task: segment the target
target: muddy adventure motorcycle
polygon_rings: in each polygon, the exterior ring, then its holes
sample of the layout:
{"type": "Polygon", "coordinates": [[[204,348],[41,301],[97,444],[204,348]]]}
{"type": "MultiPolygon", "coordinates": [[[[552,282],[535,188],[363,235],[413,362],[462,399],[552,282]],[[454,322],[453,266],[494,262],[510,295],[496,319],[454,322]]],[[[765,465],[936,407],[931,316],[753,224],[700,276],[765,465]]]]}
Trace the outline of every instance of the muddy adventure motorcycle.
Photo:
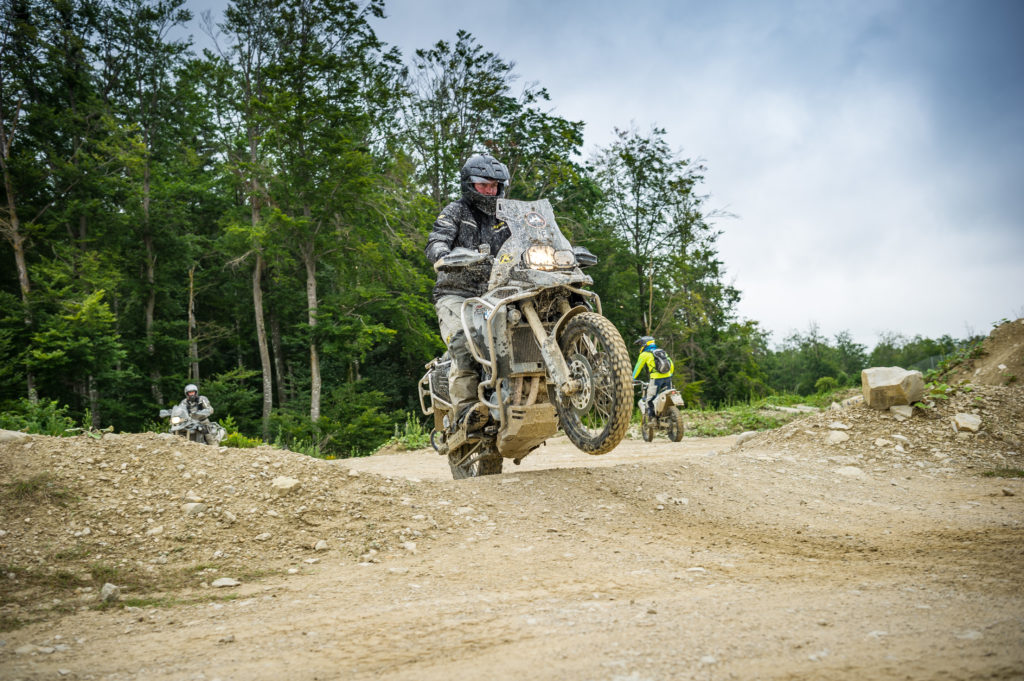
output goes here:
{"type": "Polygon", "coordinates": [[[159,413],[161,418],[170,418],[170,433],[184,437],[191,441],[203,444],[211,443],[208,440],[214,440],[217,445],[226,436],[226,430],[214,421],[206,420],[199,420],[192,417],[184,407],[179,404],[169,410],[161,409],[159,413]],[[207,439],[208,434],[213,436],[207,439]]]}
{"type": "Polygon", "coordinates": [[[682,439],[684,431],[682,416],[679,410],[684,404],[684,400],[675,388],[661,391],[652,398],[654,418],[649,417],[648,401],[645,397],[648,383],[636,380],[635,385],[641,386],[641,396],[637,403],[641,413],[641,430],[644,441],[652,442],[657,431],[664,431],[669,440],[673,442],[678,442],[682,439]]]}
{"type": "Polygon", "coordinates": [[[583,288],[594,281],[580,269],[597,263],[597,258],[584,247],[573,248],[558,227],[548,200],[530,202],[498,199],[496,215],[508,224],[511,234],[496,254],[458,247],[435,264],[435,269],[474,266],[493,258],[487,293],[464,301],[461,319],[471,353],[482,368],[477,397],[488,407],[488,421],[482,428],[470,431],[457,421],[449,394],[448,375],[452,363],[448,353],[430,362],[418,386],[422,412],[435,416],[431,442],[437,452],[447,457],[454,479],[501,473],[504,458],[517,463],[561,428],[576,447],[590,454],[604,454],[614,448],[626,433],[632,410],[631,367],[627,349],[616,327],[602,315],[599,296],[583,288]]]}

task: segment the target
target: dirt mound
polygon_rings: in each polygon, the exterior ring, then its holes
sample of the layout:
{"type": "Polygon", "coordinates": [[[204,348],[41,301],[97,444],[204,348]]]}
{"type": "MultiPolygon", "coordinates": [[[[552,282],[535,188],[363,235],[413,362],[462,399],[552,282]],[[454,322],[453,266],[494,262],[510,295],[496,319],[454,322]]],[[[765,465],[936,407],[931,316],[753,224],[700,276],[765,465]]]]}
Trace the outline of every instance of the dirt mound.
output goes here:
{"type": "Polygon", "coordinates": [[[6,579],[0,579],[1,616],[10,621],[32,621],[43,610],[69,610],[95,603],[104,582],[116,583],[134,598],[160,598],[165,591],[205,589],[221,576],[247,581],[259,577],[303,570],[329,554],[353,562],[377,560],[387,552],[415,550],[416,542],[446,526],[447,514],[425,513],[413,497],[422,498],[425,490],[420,486],[414,495],[411,481],[361,474],[343,464],[267,447],[255,449],[213,448],[169,435],[148,433],[62,438],[27,436],[0,443],[0,492],[4,514],[0,529],[0,547],[6,579]]]}
{"type": "Polygon", "coordinates": [[[929,396],[927,408],[916,407],[911,418],[902,418],[890,412],[868,408],[860,399],[854,399],[751,438],[748,446],[765,446],[783,450],[823,450],[830,453],[834,462],[855,465],[911,466],[943,472],[966,469],[1024,468],[1024,388],[965,384],[929,396]],[[953,421],[955,415],[966,413],[981,417],[982,425],[977,433],[955,428],[953,421]]]}
{"type": "MultiPolygon", "coordinates": [[[[1021,528],[1024,523],[1024,481],[977,475],[994,464],[970,452],[996,438],[954,438],[942,467],[912,440],[909,461],[887,447],[872,452],[864,439],[879,416],[851,407],[839,412],[861,449],[797,448],[803,433],[833,430],[815,413],[776,448],[733,447],[738,438],[626,441],[606,456],[590,457],[557,438],[505,474],[470,480],[431,480],[417,471],[445,474],[445,461],[427,450],[330,463],[275,449],[223,450],[152,434],[57,439],[34,436],[0,444],[0,552],[4,566],[0,586],[0,679],[301,680],[443,681],[451,678],[538,679],[865,679],[1016,678],[1024,666],[1021,528]],[[103,608],[96,593],[106,581],[122,587],[121,599],[103,608]],[[848,465],[847,458],[870,453],[878,465],[848,465]]],[[[1004,410],[1020,393],[981,387],[983,432],[1010,415],[1004,410]]],[[[901,425],[931,423],[922,414],[901,425]]]]}
{"type": "Polygon", "coordinates": [[[949,374],[949,383],[953,384],[965,381],[978,385],[1019,386],[1024,383],[1024,318],[1011,322],[1007,321],[996,327],[988,337],[982,341],[980,353],[975,357],[967,359],[949,374]]]}

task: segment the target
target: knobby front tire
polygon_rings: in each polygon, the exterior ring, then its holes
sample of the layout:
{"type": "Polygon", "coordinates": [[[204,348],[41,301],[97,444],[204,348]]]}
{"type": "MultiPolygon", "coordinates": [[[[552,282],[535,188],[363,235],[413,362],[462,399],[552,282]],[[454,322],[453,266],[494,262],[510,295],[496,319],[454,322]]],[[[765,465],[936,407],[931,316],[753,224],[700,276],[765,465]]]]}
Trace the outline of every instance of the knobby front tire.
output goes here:
{"type": "Polygon", "coordinates": [[[626,433],[632,412],[633,388],[629,355],[621,336],[613,324],[602,316],[592,312],[584,312],[572,318],[566,325],[559,340],[571,377],[581,383],[581,389],[577,393],[555,400],[563,430],[574,445],[588,454],[597,455],[606,453],[618,445],[626,433]]]}

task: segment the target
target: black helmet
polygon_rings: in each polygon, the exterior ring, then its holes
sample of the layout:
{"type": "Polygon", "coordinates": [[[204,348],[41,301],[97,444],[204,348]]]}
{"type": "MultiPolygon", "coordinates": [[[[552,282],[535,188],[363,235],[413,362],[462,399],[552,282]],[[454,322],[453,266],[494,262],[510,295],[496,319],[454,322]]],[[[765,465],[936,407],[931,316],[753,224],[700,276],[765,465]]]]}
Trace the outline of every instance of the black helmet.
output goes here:
{"type": "Polygon", "coordinates": [[[645,347],[650,344],[655,342],[655,339],[651,336],[645,335],[637,338],[634,344],[643,347],[645,347]]]}
{"type": "Polygon", "coordinates": [[[470,204],[487,214],[492,216],[495,212],[497,199],[504,197],[509,181],[509,173],[507,167],[489,155],[474,155],[467,160],[463,166],[460,173],[462,196],[468,200],[470,204]],[[498,181],[498,190],[496,196],[485,196],[476,191],[474,184],[480,182],[494,181],[498,181]]]}

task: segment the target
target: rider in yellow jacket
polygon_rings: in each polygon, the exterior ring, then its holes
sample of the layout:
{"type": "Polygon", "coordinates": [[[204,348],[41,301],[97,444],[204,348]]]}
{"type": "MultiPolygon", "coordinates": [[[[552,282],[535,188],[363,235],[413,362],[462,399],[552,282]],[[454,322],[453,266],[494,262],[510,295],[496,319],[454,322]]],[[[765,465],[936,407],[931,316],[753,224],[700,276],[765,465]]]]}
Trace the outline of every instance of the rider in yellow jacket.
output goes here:
{"type": "Polygon", "coordinates": [[[671,378],[674,373],[674,363],[669,358],[670,366],[668,372],[661,373],[656,370],[656,364],[653,352],[658,348],[652,336],[642,336],[636,340],[635,344],[642,347],[633,372],[633,379],[637,380],[642,370],[646,368],[650,379],[648,383],[645,398],[647,402],[649,416],[653,418],[653,399],[658,393],[672,388],[672,382],[671,378]]]}

